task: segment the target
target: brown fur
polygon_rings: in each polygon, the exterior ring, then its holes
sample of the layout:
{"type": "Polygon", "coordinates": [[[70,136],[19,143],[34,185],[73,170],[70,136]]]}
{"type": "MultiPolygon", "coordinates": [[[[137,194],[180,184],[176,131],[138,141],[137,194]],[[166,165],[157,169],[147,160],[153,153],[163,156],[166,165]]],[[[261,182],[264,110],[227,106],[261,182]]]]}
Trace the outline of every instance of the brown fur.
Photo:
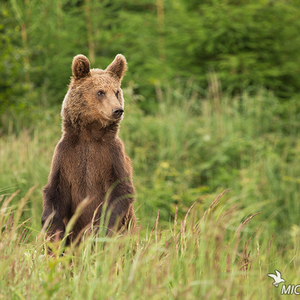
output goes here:
{"type": "Polygon", "coordinates": [[[43,193],[43,203],[42,226],[53,212],[55,212],[49,224],[48,236],[58,235],[61,239],[64,235],[66,226],[79,204],[86,198],[90,199],[88,204],[74,226],[71,237],[73,240],[84,230],[99,224],[103,202],[107,197],[107,208],[105,215],[109,210],[110,216],[108,223],[108,234],[114,227],[118,230],[129,225],[134,226],[136,221],[133,206],[135,190],[132,183],[132,169],[131,162],[125,152],[123,143],[118,136],[119,124],[123,116],[124,99],[120,85],[126,69],[126,62],[125,57],[119,54],[106,70],[94,69],[90,70],[89,60],[84,55],[77,55],[73,60],[72,66],[73,76],[62,106],[63,134],[55,149],[48,183],[45,187],[43,193]]]}

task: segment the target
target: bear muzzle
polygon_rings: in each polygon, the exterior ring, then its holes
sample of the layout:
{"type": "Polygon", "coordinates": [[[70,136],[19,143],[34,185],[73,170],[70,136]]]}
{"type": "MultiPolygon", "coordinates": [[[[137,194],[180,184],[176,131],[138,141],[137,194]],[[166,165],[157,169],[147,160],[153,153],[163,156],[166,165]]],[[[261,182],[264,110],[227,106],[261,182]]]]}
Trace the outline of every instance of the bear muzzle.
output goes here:
{"type": "Polygon", "coordinates": [[[121,116],[122,116],[124,112],[123,108],[119,107],[120,108],[116,108],[112,110],[112,114],[114,118],[121,118],[121,116]]]}

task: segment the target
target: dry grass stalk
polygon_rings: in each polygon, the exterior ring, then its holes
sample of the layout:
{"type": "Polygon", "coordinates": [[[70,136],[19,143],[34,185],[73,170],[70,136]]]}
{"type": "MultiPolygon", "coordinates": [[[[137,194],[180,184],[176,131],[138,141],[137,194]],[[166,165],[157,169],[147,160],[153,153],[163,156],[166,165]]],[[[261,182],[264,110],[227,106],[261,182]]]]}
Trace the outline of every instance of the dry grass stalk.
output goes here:
{"type": "Polygon", "coordinates": [[[236,241],[234,251],[234,259],[236,258],[238,250],[238,247],[240,239],[240,234],[243,227],[251,220],[257,215],[261,213],[262,212],[259,212],[252,215],[245,220],[244,222],[240,224],[236,232],[235,237],[236,237],[236,241]]]}
{"type": "Polygon", "coordinates": [[[205,211],[203,216],[194,226],[193,231],[195,231],[195,229],[199,226],[200,222],[202,222],[205,218],[208,213],[215,208],[222,196],[227,193],[227,192],[231,190],[232,189],[227,189],[224,191],[216,197],[214,201],[210,204],[209,208],[205,211]]]}
{"type": "Polygon", "coordinates": [[[176,234],[177,221],[178,213],[178,208],[177,204],[175,210],[174,225],[174,237],[176,234]]]}

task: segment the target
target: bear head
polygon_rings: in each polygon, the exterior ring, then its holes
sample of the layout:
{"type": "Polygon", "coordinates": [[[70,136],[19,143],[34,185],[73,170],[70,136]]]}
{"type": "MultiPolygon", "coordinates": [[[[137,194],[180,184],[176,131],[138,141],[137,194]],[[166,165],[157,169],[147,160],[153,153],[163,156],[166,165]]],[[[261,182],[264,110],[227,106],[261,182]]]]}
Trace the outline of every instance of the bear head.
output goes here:
{"type": "Polygon", "coordinates": [[[78,55],[73,58],[72,69],[73,76],[67,93],[64,99],[62,109],[62,115],[63,121],[76,128],[78,128],[97,121],[103,128],[115,123],[119,123],[123,119],[124,105],[124,101],[121,86],[121,82],[128,65],[123,55],[118,54],[113,61],[105,70],[97,69],[90,69],[90,63],[87,57],[83,55],[78,55]]]}

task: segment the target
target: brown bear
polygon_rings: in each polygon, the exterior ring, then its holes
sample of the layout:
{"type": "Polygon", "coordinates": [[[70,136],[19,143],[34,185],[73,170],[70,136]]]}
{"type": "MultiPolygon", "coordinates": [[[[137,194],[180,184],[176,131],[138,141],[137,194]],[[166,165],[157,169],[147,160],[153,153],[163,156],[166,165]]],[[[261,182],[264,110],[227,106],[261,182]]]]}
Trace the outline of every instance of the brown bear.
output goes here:
{"type": "Polygon", "coordinates": [[[114,228],[118,230],[125,229],[129,226],[134,227],[136,222],[133,205],[135,191],[132,181],[132,167],[131,162],[125,152],[123,143],[118,136],[119,125],[123,117],[124,107],[124,101],[121,86],[121,81],[127,68],[127,63],[124,55],[118,54],[113,61],[105,70],[97,69],[90,69],[90,61],[83,55],[78,55],[73,59],[72,68],[73,75],[62,106],[62,136],[55,149],[48,182],[43,191],[43,210],[41,224],[47,226],[47,236],[57,239],[63,239],[66,226],[80,204],[85,198],[89,202],[77,220],[68,239],[68,243],[81,235],[86,231],[99,226],[102,207],[106,207],[103,217],[110,216],[106,223],[108,227],[106,234],[111,234],[114,228]]]}

